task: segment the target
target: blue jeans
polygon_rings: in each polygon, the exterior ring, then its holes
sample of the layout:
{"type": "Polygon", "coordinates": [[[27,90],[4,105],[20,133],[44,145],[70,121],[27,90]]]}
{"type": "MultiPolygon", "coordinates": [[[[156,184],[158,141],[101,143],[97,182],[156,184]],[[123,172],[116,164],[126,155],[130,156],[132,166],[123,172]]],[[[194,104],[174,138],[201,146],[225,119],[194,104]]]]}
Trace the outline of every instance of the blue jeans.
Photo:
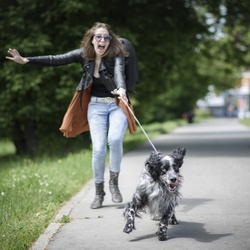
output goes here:
{"type": "Polygon", "coordinates": [[[120,171],[120,167],[123,154],[123,140],[124,134],[127,128],[128,124],[126,116],[124,112],[116,103],[106,104],[102,103],[90,102],[88,108],[88,120],[90,129],[90,133],[92,142],[92,166],[94,177],[95,183],[100,183],[104,182],[105,162],[107,151],[107,142],[110,150],[110,165],[109,167],[110,171],[118,173],[120,171]]]}

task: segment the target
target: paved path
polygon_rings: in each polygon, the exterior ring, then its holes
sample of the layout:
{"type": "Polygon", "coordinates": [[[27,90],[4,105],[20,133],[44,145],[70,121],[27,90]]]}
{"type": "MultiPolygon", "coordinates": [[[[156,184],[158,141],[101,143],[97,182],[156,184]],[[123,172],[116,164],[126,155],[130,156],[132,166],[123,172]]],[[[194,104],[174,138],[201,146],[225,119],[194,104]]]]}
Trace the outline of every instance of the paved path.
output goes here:
{"type": "MultiPolygon", "coordinates": [[[[185,178],[182,190],[183,199],[176,211],[179,224],[169,228],[169,240],[160,242],[155,235],[157,227],[157,222],[151,220],[148,214],[143,215],[142,219],[136,219],[136,229],[130,235],[123,233],[124,221],[122,214],[125,204],[129,202],[137,185],[144,162],[152,150],[148,142],[124,156],[120,181],[120,186],[125,202],[121,204],[113,204],[106,184],[106,194],[103,208],[94,210],[89,208],[94,196],[94,186],[92,180],[74,197],[61,210],[57,216],[58,219],[63,215],[69,215],[72,221],[63,225],[58,229],[60,223],[52,223],[35,244],[33,250],[43,249],[54,250],[74,250],[97,249],[107,250],[154,249],[197,250],[195,249],[244,250],[250,249],[250,130],[239,124],[236,119],[216,119],[197,124],[192,124],[176,129],[173,133],[160,136],[153,140],[157,149],[166,155],[176,147],[184,145],[187,149],[187,155],[181,171],[185,178]]],[[[106,171],[106,183],[108,183],[108,171],[106,171]]]]}

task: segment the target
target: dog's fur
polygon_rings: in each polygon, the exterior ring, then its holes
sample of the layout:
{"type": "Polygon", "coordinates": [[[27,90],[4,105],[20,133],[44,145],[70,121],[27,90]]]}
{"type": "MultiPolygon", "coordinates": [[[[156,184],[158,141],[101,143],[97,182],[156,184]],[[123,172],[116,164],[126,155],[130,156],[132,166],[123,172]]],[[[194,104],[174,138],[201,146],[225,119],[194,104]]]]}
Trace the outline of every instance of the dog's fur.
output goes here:
{"type": "Polygon", "coordinates": [[[145,212],[147,207],[153,219],[159,218],[160,220],[159,226],[156,234],[161,241],[167,239],[167,232],[168,224],[179,224],[175,216],[175,208],[178,204],[178,198],[180,198],[179,188],[183,179],[179,171],[183,163],[183,159],[186,153],[186,148],[176,148],[170,155],[164,156],[160,153],[153,152],[145,163],[145,166],[142,173],[140,182],[136,189],[132,199],[132,202],[128,203],[124,210],[124,215],[126,223],[123,231],[126,233],[132,232],[135,227],[135,217],[141,217],[140,212],[145,212]]]}

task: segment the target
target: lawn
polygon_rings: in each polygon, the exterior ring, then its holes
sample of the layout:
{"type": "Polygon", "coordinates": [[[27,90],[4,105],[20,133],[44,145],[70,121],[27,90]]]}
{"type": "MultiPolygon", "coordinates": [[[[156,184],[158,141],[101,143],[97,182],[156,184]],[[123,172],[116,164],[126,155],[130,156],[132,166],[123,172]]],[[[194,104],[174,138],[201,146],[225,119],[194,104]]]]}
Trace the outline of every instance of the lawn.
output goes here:
{"type": "Polygon", "coordinates": [[[0,174],[0,215],[0,245],[2,250],[13,249],[28,249],[32,243],[44,230],[60,207],[76,193],[84,183],[92,177],[91,168],[91,153],[89,149],[88,151],[69,154],[63,158],[54,159],[46,158],[42,160],[33,160],[26,158],[14,158],[5,162],[1,161],[0,174]]]}

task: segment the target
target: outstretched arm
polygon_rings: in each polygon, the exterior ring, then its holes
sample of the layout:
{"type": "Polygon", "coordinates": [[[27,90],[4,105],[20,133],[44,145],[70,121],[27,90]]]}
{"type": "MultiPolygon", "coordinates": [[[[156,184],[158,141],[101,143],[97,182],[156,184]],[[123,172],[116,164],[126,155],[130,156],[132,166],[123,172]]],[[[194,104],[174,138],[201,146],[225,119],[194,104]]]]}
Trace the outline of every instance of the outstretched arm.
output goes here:
{"type": "Polygon", "coordinates": [[[29,62],[30,61],[26,58],[22,57],[16,49],[12,49],[10,48],[7,52],[12,56],[10,57],[11,56],[6,56],[6,58],[20,64],[25,64],[29,62]]]}
{"type": "Polygon", "coordinates": [[[21,56],[17,50],[13,49],[9,49],[8,52],[11,56],[5,57],[8,59],[16,62],[20,64],[24,64],[29,63],[44,66],[59,66],[68,64],[73,63],[81,62],[83,65],[84,61],[83,54],[83,50],[81,49],[77,49],[63,54],[57,55],[56,55],[34,56],[25,58],[21,56]]]}

